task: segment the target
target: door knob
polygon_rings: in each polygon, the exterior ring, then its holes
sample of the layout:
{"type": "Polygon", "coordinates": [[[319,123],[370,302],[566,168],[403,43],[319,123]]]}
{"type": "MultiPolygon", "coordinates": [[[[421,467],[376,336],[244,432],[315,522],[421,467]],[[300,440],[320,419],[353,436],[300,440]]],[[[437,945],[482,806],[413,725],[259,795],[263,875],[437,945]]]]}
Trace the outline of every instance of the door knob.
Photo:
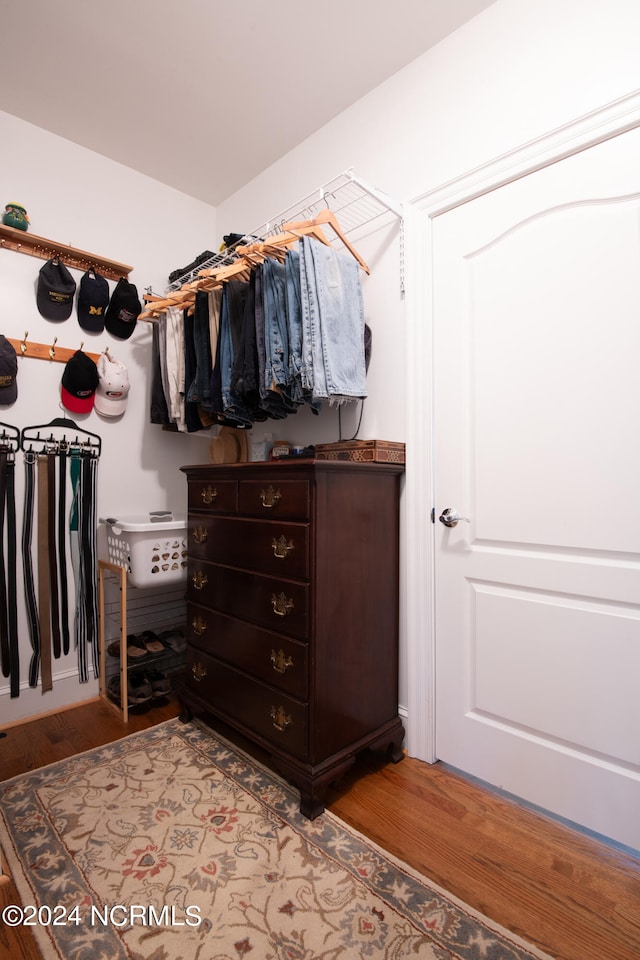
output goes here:
{"type": "Polygon", "coordinates": [[[459,516],[456,508],[445,508],[439,518],[439,519],[446,527],[455,527],[459,521],[471,523],[469,518],[459,516]]]}

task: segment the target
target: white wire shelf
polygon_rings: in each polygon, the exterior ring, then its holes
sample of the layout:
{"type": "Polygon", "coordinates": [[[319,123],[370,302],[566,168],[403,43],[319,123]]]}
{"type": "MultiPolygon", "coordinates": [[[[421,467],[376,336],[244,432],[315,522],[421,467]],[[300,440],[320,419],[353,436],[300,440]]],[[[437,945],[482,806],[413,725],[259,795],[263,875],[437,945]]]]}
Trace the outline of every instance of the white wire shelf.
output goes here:
{"type": "MultiPolygon", "coordinates": [[[[334,212],[345,235],[352,235],[365,229],[378,229],[394,220],[403,220],[402,205],[348,170],[341,174],[298,202],[243,236],[234,247],[257,240],[265,240],[282,231],[284,224],[297,221],[312,219],[321,211],[328,208],[334,212]]],[[[231,264],[236,258],[233,246],[213,255],[210,259],[187,271],[170,284],[168,290],[173,291],[194,280],[201,271],[231,264]]],[[[342,248],[342,242],[336,236],[335,245],[342,248]]]]}

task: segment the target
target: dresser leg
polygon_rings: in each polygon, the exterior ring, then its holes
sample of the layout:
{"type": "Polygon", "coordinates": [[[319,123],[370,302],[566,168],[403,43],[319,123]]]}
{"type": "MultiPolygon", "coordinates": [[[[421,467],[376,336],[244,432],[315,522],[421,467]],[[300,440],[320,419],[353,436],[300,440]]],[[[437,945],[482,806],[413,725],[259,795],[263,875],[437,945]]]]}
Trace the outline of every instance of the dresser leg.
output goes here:
{"type": "Polygon", "coordinates": [[[314,820],[324,812],[326,796],[330,786],[341,778],[353,765],[355,761],[355,754],[348,754],[320,775],[312,776],[287,762],[285,758],[272,755],[271,760],[274,767],[287,780],[299,789],[301,797],[300,806],[300,813],[310,820],[314,820]]]}
{"type": "Polygon", "coordinates": [[[396,764],[404,758],[405,754],[403,748],[404,737],[405,735],[402,727],[399,734],[392,742],[388,748],[388,754],[391,761],[396,764]]]}
{"type": "Polygon", "coordinates": [[[186,723],[190,722],[193,718],[193,713],[191,709],[187,704],[180,700],[180,708],[179,719],[182,723],[186,723]]]}
{"type": "Polygon", "coordinates": [[[401,761],[404,757],[403,743],[405,736],[405,731],[401,721],[398,717],[385,732],[383,735],[372,741],[369,745],[369,749],[374,751],[385,752],[390,761],[395,764],[401,761]]]}
{"type": "Polygon", "coordinates": [[[310,820],[314,820],[324,812],[327,786],[320,790],[312,789],[309,791],[301,791],[300,813],[310,820]]]}

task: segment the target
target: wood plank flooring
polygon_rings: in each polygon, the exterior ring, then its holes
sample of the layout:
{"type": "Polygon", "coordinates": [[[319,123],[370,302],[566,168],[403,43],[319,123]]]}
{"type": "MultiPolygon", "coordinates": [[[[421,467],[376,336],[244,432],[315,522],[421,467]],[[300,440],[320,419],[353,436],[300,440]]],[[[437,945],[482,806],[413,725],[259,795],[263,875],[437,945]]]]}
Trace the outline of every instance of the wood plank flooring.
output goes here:
{"type": "MultiPolygon", "coordinates": [[[[408,758],[396,765],[385,764],[373,754],[363,754],[353,771],[330,792],[329,807],[335,814],[459,898],[515,932],[559,960],[638,960],[640,956],[640,860],[525,808],[439,765],[430,765],[408,758]]],[[[6,729],[7,737],[0,739],[0,779],[8,778],[127,735],[177,715],[177,703],[170,699],[165,706],[133,713],[126,727],[106,704],[97,702],[6,729]]],[[[0,956],[18,960],[42,960],[29,931],[0,928],[0,956]]],[[[15,888],[11,882],[0,887],[0,907],[18,901],[15,888]]]]}

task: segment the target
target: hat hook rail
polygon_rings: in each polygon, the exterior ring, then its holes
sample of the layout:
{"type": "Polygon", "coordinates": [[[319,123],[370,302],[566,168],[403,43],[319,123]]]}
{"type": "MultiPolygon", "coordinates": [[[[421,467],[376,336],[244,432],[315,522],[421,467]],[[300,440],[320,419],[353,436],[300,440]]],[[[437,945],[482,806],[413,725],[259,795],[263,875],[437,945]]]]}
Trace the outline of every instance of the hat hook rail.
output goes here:
{"type": "Polygon", "coordinates": [[[61,260],[73,269],[92,269],[108,279],[117,280],[130,274],[134,270],[132,266],[68,245],[5,225],[0,223],[0,248],[29,255],[44,260],[54,259],[61,260]]]}
{"type": "MultiPolygon", "coordinates": [[[[18,356],[28,359],[37,359],[65,363],[77,352],[77,348],[69,348],[57,346],[58,340],[56,336],[51,344],[43,344],[28,340],[28,331],[25,331],[24,339],[20,340],[7,337],[8,342],[12,344],[18,356]]],[[[97,364],[100,354],[86,353],[85,354],[97,364]]],[[[81,343],[79,349],[82,350],[84,343],[81,343]]]]}

